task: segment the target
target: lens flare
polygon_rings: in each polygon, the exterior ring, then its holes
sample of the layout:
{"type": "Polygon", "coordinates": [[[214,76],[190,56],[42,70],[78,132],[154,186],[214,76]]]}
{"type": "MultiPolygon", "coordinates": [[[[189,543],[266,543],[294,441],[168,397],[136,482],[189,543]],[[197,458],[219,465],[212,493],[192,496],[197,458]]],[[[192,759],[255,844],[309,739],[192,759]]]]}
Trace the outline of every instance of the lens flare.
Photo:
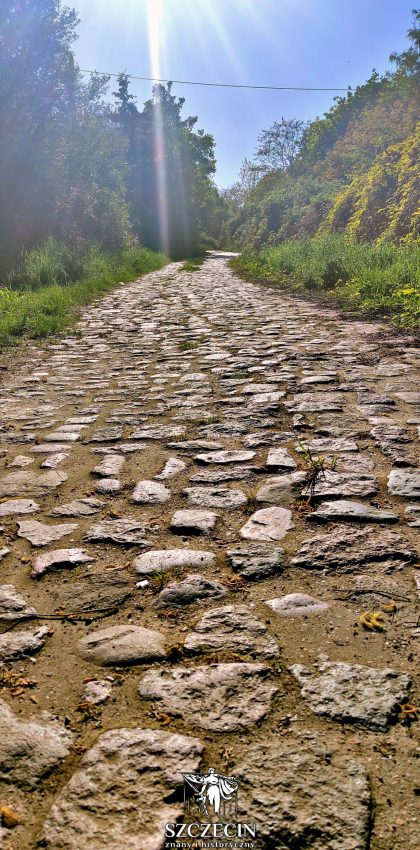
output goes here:
{"type": "MultiPolygon", "coordinates": [[[[166,167],[164,125],[161,107],[158,102],[154,114],[154,152],[156,167],[157,192],[159,216],[160,238],[161,250],[168,255],[170,248],[168,206],[168,177],[166,167]]],[[[149,50],[152,75],[156,79],[160,77],[161,59],[160,55],[161,45],[160,35],[163,28],[164,0],[147,0],[147,9],[149,50]]]]}

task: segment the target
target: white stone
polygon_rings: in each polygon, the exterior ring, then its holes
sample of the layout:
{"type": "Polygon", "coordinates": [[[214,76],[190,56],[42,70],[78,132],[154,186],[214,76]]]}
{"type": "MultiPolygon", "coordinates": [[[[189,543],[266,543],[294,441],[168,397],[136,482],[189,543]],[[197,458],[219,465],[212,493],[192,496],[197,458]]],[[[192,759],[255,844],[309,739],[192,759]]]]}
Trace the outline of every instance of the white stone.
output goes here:
{"type": "Polygon", "coordinates": [[[123,664],[130,664],[165,658],[166,654],[163,635],[159,632],[154,631],[137,626],[123,625],[118,625],[90,633],[78,641],[78,650],[83,658],[95,664],[103,666],[123,664]]]}
{"type": "Polygon", "coordinates": [[[153,550],[142,554],[135,558],[133,565],[139,575],[149,575],[155,573],[165,572],[172,569],[181,568],[207,569],[215,564],[215,555],[211,552],[199,550],[185,549],[170,549],[168,550],[153,550]]]}
{"type": "Polygon", "coordinates": [[[321,613],[329,608],[327,603],[305,594],[301,593],[292,593],[279,598],[273,598],[264,603],[276,613],[284,617],[291,617],[302,616],[313,613],[321,613]]]}
{"type": "Polygon", "coordinates": [[[18,522],[18,536],[29,540],[33,546],[43,546],[60,539],[74,532],[79,526],[73,523],[66,523],[59,525],[49,525],[33,520],[18,522]]]}
{"type": "Polygon", "coordinates": [[[0,504],[0,517],[24,514],[31,514],[40,510],[40,506],[34,501],[30,499],[16,499],[12,500],[7,500],[0,504]]]}
{"type": "Polygon", "coordinates": [[[93,561],[95,559],[87,554],[81,549],[75,548],[65,549],[53,550],[40,555],[35,558],[32,565],[31,578],[37,578],[45,572],[52,568],[69,567],[93,561]]]}
{"type": "Polygon", "coordinates": [[[290,510],[279,507],[265,508],[254,513],[240,530],[240,536],[245,539],[267,541],[274,541],[281,540],[294,526],[292,519],[292,514],[290,510]]]}
{"type": "Polygon", "coordinates": [[[161,483],[150,480],[143,480],[138,483],[135,488],[132,495],[132,501],[137,504],[159,504],[168,501],[171,497],[171,491],[161,483]]]}

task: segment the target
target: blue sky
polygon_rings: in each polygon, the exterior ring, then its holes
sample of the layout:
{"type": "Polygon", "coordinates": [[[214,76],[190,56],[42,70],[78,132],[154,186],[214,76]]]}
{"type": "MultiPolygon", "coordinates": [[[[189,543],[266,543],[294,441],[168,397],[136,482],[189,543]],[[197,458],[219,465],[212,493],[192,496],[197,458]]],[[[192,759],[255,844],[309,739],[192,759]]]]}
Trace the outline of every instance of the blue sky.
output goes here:
{"type": "MultiPolygon", "coordinates": [[[[223,82],[295,86],[344,87],[363,82],[374,66],[380,73],[387,68],[390,51],[404,49],[414,0],[263,0],[67,0],[77,11],[81,20],[75,51],[82,68],[117,72],[121,70],[144,76],[223,82]]],[[[283,116],[311,119],[327,110],[334,96],[334,92],[285,92],[247,91],[175,85],[173,91],[186,98],[185,114],[199,115],[198,126],[215,135],[218,166],[216,181],[222,187],[234,182],[244,157],[252,157],[259,131],[283,116]]],[[[140,105],[150,96],[152,83],[133,81],[132,89],[140,105]]]]}

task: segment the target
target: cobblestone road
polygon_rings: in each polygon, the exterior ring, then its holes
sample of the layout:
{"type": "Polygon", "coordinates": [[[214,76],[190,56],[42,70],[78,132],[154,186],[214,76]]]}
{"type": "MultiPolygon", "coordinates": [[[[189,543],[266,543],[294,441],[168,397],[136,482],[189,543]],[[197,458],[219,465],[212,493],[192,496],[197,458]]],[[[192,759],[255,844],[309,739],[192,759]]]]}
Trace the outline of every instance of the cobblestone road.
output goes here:
{"type": "MultiPolygon", "coordinates": [[[[165,846],[165,826],[182,818],[182,773],[206,774],[209,768],[238,781],[238,821],[257,825],[256,849],[415,850],[419,832],[416,817],[416,698],[414,684],[416,623],[415,543],[420,522],[418,454],[420,399],[415,342],[384,325],[351,320],[334,311],[234,277],[226,257],[213,255],[198,272],[187,273],[177,263],[117,290],[89,308],[68,336],[26,348],[5,365],[0,393],[0,797],[2,850],[159,850],[165,846]]],[[[189,820],[207,820],[197,808],[189,820]]]]}

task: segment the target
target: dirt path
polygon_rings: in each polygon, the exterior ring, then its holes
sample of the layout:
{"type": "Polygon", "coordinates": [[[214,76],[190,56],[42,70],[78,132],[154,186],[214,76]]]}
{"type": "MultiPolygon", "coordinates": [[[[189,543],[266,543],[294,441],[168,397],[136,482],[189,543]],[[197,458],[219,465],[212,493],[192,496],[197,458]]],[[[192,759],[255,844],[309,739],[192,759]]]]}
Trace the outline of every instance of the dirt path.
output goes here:
{"type": "MultiPolygon", "coordinates": [[[[257,840],[216,846],[326,850],[410,850],[419,845],[416,815],[416,723],[406,704],[419,705],[412,680],[416,631],[415,538],[419,521],[419,473],[415,470],[420,413],[417,351],[386,326],[343,320],[337,313],[235,278],[223,257],[214,256],[193,274],[175,264],[122,288],[90,308],[67,337],[27,349],[4,375],[1,391],[0,563],[0,808],[4,805],[1,849],[156,850],[165,846],[165,824],[182,819],[182,773],[207,774],[208,768],[239,781],[238,814],[227,821],[256,825],[257,840]],[[308,507],[308,469],[301,447],[327,458],[326,470],[315,479],[315,497],[308,507]],[[366,611],[374,613],[363,628],[358,619],[366,611]]],[[[206,821],[206,813],[193,806],[188,821],[206,821]]]]}

